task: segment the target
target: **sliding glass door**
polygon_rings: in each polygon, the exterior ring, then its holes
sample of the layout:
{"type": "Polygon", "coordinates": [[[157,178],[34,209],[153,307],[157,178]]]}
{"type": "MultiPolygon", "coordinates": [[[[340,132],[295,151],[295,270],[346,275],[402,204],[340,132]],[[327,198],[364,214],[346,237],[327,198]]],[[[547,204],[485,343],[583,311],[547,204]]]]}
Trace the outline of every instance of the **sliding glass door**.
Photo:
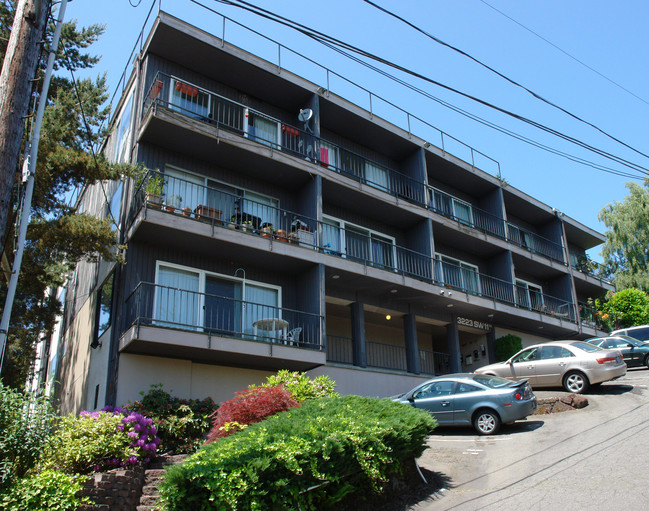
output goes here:
{"type": "Polygon", "coordinates": [[[156,324],[191,327],[200,326],[199,311],[199,296],[200,276],[198,272],[160,265],[158,271],[156,291],[154,301],[154,319],[156,324]]]}

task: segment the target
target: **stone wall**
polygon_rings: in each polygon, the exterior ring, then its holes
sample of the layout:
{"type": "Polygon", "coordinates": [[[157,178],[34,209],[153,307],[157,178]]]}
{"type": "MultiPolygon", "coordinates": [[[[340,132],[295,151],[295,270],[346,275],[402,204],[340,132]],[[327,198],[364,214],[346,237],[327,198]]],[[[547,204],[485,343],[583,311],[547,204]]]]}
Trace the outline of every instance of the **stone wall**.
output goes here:
{"type": "Polygon", "coordinates": [[[138,467],[131,469],[118,469],[107,472],[97,473],[88,478],[80,495],[90,497],[96,504],[84,506],[78,511],[135,511],[139,504],[145,477],[145,473],[143,467],[138,467]]]}

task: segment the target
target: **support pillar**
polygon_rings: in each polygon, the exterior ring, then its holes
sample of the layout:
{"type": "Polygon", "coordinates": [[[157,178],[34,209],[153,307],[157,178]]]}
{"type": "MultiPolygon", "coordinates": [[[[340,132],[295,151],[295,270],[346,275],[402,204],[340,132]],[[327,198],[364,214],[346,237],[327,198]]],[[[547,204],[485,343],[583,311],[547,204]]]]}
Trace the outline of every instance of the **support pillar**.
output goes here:
{"type": "Polygon", "coordinates": [[[411,373],[418,374],[421,372],[418,345],[416,323],[416,316],[413,314],[407,314],[403,316],[404,327],[405,347],[406,351],[407,371],[411,373]]]}
{"type": "Polygon", "coordinates": [[[461,372],[460,350],[459,339],[459,332],[456,318],[455,315],[447,327],[447,342],[449,357],[449,364],[451,373],[456,373],[461,372]]]}
{"type": "Polygon", "coordinates": [[[365,331],[364,310],[362,302],[355,302],[350,305],[351,310],[352,332],[353,358],[353,365],[367,368],[366,340],[365,337],[365,331]]]}

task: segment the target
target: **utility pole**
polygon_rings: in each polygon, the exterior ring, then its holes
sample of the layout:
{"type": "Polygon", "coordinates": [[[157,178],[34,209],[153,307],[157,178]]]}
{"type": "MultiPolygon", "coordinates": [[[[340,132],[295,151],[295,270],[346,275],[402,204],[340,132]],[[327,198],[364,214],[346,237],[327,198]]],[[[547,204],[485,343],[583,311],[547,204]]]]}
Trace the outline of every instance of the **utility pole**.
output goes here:
{"type": "Polygon", "coordinates": [[[4,244],[11,203],[11,194],[17,169],[25,122],[28,111],[33,81],[35,77],[51,3],[51,0],[17,0],[15,16],[0,75],[0,253],[4,251],[4,244]]]}

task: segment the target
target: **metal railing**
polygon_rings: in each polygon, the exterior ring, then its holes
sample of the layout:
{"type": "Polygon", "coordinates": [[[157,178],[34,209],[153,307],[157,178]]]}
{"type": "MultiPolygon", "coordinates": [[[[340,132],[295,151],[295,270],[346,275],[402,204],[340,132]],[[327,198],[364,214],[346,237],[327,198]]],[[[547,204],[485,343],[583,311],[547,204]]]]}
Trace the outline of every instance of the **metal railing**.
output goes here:
{"type": "Polygon", "coordinates": [[[578,305],[579,314],[581,325],[600,330],[603,330],[604,325],[601,319],[601,314],[594,308],[586,303],[579,302],[578,305]]]}
{"type": "Polygon", "coordinates": [[[574,269],[589,276],[606,283],[612,284],[611,280],[605,276],[606,270],[605,266],[591,259],[587,255],[581,254],[577,254],[571,251],[570,266],[574,269]]]}
{"type": "Polygon", "coordinates": [[[437,352],[429,350],[424,350],[420,349],[419,354],[420,370],[421,374],[434,375],[446,374],[450,372],[450,357],[447,353],[437,352]]]}
{"type": "Polygon", "coordinates": [[[159,72],[154,79],[145,97],[143,116],[154,105],[160,105],[188,116],[238,134],[262,144],[294,155],[395,196],[426,207],[426,196],[424,183],[417,181],[402,173],[375,161],[363,157],[343,147],[315,136],[310,132],[283,122],[232,100],[159,72]]]}
{"type": "Polygon", "coordinates": [[[353,364],[353,342],[351,338],[342,336],[328,335],[326,337],[326,343],[327,361],[351,365],[353,364]]]}
{"type": "Polygon", "coordinates": [[[372,267],[474,295],[490,298],[499,302],[538,311],[547,315],[567,319],[576,323],[574,308],[570,302],[544,294],[537,303],[533,298],[526,298],[528,290],[513,283],[481,273],[466,265],[456,264],[420,253],[399,245],[389,238],[359,227],[334,225],[332,221],[321,222],[304,215],[246,198],[245,192],[239,194],[226,191],[217,184],[211,187],[150,170],[136,189],[136,196],[131,214],[131,220],[142,206],[158,208],[204,222],[210,222],[213,226],[233,229],[283,242],[295,244],[372,267]],[[151,182],[160,184],[159,193],[152,199],[146,192],[151,182]]]}
{"type": "Polygon", "coordinates": [[[278,343],[319,350],[324,348],[321,341],[322,316],[305,312],[226,297],[155,284],[140,282],[126,300],[126,316],[124,329],[134,325],[148,325],[243,339],[264,342],[278,343]]]}
{"type": "Polygon", "coordinates": [[[507,241],[529,251],[559,262],[565,264],[564,252],[561,245],[539,235],[531,232],[507,221],[507,241]]]}
{"type": "MultiPolygon", "coordinates": [[[[356,96],[356,91],[359,91],[368,98],[367,108],[372,116],[380,115],[373,106],[381,105],[389,107],[391,113],[397,113],[399,118],[390,121],[412,134],[425,138],[424,132],[431,132],[440,139],[440,148],[445,152],[452,154],[475,167],[484,168],[484,164],[490,164],[492,175],[500,175],[500,164],[492,158],[445,132],[423,119],[412,114],[395,104],[347,78],[325,67],[320,63],[214,10],[197,2],[192,2],[197,6],[202,8],[205,15],[197,20],[208,24],[203,28],[211,34],[219,23],[214,23],[214,15],[222,22],[221,40],[223,44],[227,40],[233,44],[261,57],[260,48],[248,47],[247,43],[252,39],[265,41],[270,43],[272,54],[276,55],[276,64],[278,71],[290,68],[284,66],[287,61],[301,63],[300,67],[293,70],[296,74],[306,77],[310,72],[309,66],[315,67],[319,76],[312,79],[328,97],[330,92],[337,92],[342,98],[351,96],[345,93],[345,86],[355,89],[352,95],[356,96]],[[468,159],[453,148],[460,149],[462,153],[468,152],[468,159]],[[418,125],[417,134],[412,129],[414,125],[418,125]],[[336,87],[336,80],[340,80],[340,86],[336,87]],[[226,39],[226,33],[233,35],[226,39]],[[234,34],[239,34],[239,39],[234,34]]],[[[111,98],[111,105],[117,95],[124,92],[132,67],[132,63],[142,51],[147,37],[147,31],[154,26],[156,16],[163,12],[162,0],[158,0],[157,9],[153,9],[157,2],[153,3],[140,32],[124,70],[111,98]]],[[[176,5],[165,2],[166,12],[171,12],[176,5]]],[[[186,5],[177,13],[181,20],[186,13],[186,5]]]]}
{"type": "Polygon", "coordinates": [[[406,350],[405,346],[401,346],[371,341],[366,340],[366,347],[367,367],[373,367],[394,370],[399,370],[406,371],[407,367],[406,350]]]}
{"type": "Polygon", "coordinates": [[[289,153],[340,174],[453,219],[465,225],[505,240],[551,259],[564,262],[563,251],[560,245],[508,222],[501,218],[410,177],[396,170],[361,156],[343,147],[315,136],[310,132],[285,123],[239,103],[166,74],[159,72],[153,80],[145,97],[143,115],[154,105],[160,105],[187,116],[232,132],[269,147],[289,153]]]}

